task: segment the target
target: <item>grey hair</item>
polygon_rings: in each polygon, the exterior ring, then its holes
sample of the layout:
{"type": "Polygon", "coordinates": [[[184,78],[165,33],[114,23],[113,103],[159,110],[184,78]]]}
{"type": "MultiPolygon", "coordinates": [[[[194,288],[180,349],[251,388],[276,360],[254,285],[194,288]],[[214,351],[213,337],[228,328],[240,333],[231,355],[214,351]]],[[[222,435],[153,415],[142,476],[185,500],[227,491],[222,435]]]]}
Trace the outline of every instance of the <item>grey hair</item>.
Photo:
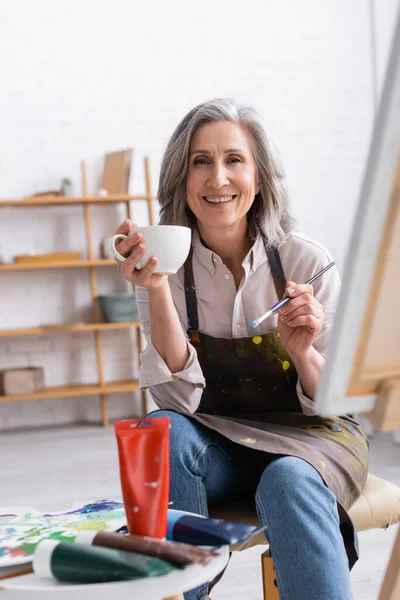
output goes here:
{"type": "Polygon", "coordinates": [[[158,195],[160,207],[160,224],[189,226],[193,228],[196,222],[195,216],[188,206],[186,195],[186,182],[190,144],[194,131],[203,124],[218,121],[230,121],[242,125],[250,134],[258,176],[259,190],[247,215],[248,221],[248,235],[251,240],[255,239],[260,230],[270,244],[279,247],[284,241],[287,235],[294,227],[295,221],[289,213],[289,205],[284,173],[281,161],[262,125],[258,115],[252,108],[238,105],[233,99],[223,98],[208,101],[193,108],[181,121],[176,128],[167,146],[161,165],[158,195]]]}

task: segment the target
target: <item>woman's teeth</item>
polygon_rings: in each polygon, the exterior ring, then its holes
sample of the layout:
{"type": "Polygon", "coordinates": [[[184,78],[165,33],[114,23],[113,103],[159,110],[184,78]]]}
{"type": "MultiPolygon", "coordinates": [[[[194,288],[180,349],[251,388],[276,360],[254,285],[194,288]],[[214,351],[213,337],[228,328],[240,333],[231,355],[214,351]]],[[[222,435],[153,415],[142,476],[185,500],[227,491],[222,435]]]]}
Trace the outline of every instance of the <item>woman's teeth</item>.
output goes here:
{"type": "Polygon", "coordinates": [[[225,203],[230,201],[236,196],[232,195],[234,196],[218,197],[204,197],[208,202],[213,203],[225,203]]]}

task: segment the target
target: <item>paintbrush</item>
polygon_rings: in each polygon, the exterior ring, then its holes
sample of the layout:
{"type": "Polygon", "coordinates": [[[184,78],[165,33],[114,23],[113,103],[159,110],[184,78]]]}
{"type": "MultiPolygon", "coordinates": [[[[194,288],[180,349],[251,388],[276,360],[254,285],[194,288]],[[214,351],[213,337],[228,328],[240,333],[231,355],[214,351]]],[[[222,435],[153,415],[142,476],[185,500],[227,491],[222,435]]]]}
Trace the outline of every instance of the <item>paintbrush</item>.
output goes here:
{"type": "Polygon", "coordinates": [[[11,573],[9,573],[2,575],[0,573],[0,580],[9,579],[7,578],[12,578],[28,574],[32,574],[34,572],[32,568],[27,568],[25,569],[20,571],[16,571],[11,573]]]}
{"type": "MultiPolygon", "coordinates": [[[[276,303],[266,312],[258,318],[250,323],[250,326],[253,328],[257,327],[260,323],[270,316],[275,314],[293,298],[286,296],[276,303]]],[[[312,277],[312,278],[305,282],[306,284],[310,284],[318,278],[334,265],[336,263],[333,261],[323,269],[312,277]]]]}

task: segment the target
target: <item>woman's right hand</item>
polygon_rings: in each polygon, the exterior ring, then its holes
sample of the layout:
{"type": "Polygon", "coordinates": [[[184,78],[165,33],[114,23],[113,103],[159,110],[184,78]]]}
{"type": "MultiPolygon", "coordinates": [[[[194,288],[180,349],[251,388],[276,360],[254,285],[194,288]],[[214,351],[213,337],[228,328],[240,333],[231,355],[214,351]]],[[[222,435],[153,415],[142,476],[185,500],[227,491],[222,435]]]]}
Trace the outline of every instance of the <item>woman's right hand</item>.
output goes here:
{"type": "Polygon", "coordinates": [[[138,232],[128,236],[130,230],[138,226],[134,224],[127,218],[114,233],[117,234],[124,234],[129,237],[116,242],[115,247],[121,255],[127,257],[124,262],[116,260],[118,269],[124,276],[126,280],[136,285],[146,288],[149,292],[161,289],[167,282],[167,276],[156,274],[154,273],[158,262],[156,257],[151,257],[143,269],[139,270],[135,267],[145,251],[145,247],[143,243],[143,235],[138,232]]]}

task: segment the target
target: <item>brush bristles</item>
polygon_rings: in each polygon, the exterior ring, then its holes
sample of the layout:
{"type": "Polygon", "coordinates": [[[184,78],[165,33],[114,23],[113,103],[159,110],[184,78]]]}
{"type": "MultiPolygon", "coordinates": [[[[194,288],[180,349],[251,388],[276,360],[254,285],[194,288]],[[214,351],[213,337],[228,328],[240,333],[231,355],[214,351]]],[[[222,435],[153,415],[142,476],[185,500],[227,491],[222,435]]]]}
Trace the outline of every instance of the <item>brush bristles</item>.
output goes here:
{"type": "Polygon", "coordinates": [[[249,325],[253,328],[257,327],[259,324],[267,318],[271,316],[274,312],[270,310],[268,311],[257,319],[251,322],[249,325]]]}

